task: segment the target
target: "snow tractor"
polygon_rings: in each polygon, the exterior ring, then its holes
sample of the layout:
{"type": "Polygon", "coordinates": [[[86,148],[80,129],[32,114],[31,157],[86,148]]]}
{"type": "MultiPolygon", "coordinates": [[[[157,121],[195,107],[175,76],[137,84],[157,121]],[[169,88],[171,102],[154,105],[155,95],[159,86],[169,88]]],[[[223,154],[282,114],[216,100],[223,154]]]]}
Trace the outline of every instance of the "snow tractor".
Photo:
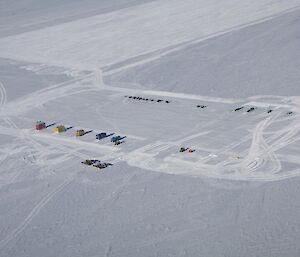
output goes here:
{"type": "Polygon", "coordinates": [[[108,136],[107,135],[105,132],[103,132],[96,135],[96,137],[97,140],[100,140],[108,136]]]}
{"type": "Polygon", "coordinates": [[[39,121],[37,121],[36,124],[35,128],[37,129],[35,130],[41,130],[46,128],[46,126],[45,122],[39,121]]]}
{"type": "Polygon", "coordinates": [[[84,135],[85,133],[86,132],[82,129],[76,130],[76,134],[75,132],[76,137],[79,137],[84,135]]]}
{"type": "Polygon", "coordinates": [[[121,136],[115,136],[111,138],[111,142],[115,143],[117,141],[121,140],[121,136]]]}
{"type": "Polygon", "coordinates": [[[248,113],[253,111],[257,108],[256,107],[252,107],[246,111],[248,112],[248,113]]]}
{"type": "Polygon", "coordinates": [[[113,144],[118,145],[119,145],[125,141],[122,141],[118,140],[113,144]]]}
{"type": "Polygon", "coordinates": [[[103,169],[108,167],[108,164],[104,163],[99,163],[101,162],[98,163],[94,165],[93,166],[100,169],[103,169]]]}
{"type": "Polygon", "coordinates": [[[61,125],[58,126],[54,129],[55,133],[59,133],[67,131],[66,130],[65,126],[61,125]]]}
{"type": "Polygon", "coordinates": [[[89,166],[101,161],[97,160],[91,160],[87,159],[87,160],[81,162],[82,164],[89,165],[89,166]]]}
{"type": "Polygon", "coordinates": [[[240,106],[242,107],[239,107],[234,110],[235,112],[240,110],[244,108],[244,106],[240,106]]]}
{"type": "Polygon", "coordinates": [[[87,165],[90,165],[94,164],[93,160],[86,160],[80,163],[87,165]]]}

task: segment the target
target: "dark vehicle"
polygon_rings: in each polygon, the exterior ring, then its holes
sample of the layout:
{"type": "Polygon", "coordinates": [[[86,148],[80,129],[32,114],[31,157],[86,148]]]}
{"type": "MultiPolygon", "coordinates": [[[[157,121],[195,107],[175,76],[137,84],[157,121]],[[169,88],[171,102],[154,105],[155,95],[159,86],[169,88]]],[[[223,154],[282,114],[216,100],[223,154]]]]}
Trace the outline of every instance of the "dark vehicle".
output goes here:
{"type": "Polygon", "coordinates": [[[268,113],[270,113],[274,110],[268,110],[267,114],[268,113]]]}
{"type": "Polygon", "coordinates": [[[117,140],[114,144],[117,145],[119,145],[123,143],[124,141],[117,140]]]}
{"type": "Polygon", "coordinates": [[[185,152],[187,149],[188,148],[182,147],[180,148],[180,152],[185,152]]]}
{"type": "Polygon", "coordinates": [[[238,108],[237,108],[233,111],[238,111],[243,109],[245,107],[243,106],[238,108]]]}
{"type": "Polygon", "coordinates": [[[197,108],[203,108],[201,109],[208,107],[204,105],[197,105],[197,108]]]}
{"type": "Polygon", "coordinates": [[[252,107],[246,111],[248,112],[248,113],[253,111],[257,108],[254,107],[252,107]]]}
{"type": "Polygon", "coordinates": [[[100,169],[102,169],[109,167],[108,166],[108,164],[104,163],[98,163],[94,165],[93,166],[100,169]]]}
{"type": "Polygon", "coordinates": [[[100,140],[108,136],[107,135],[105,132],[103,132],[96,135],[96,137],[97,140],[100,140]]]}
{"type": "Polygon", "coordinates": [[[115,136],[111,138],[111,142],[115,143],[115,142],[120,140],[123,138],[120,136],[115,136]]]}
{"type": "Polygon", "coordinates": [[[81,164],[90,165],[94,164],[101,161],[98,160],[86,160],[80,163],[83,163],[81,164]]]}

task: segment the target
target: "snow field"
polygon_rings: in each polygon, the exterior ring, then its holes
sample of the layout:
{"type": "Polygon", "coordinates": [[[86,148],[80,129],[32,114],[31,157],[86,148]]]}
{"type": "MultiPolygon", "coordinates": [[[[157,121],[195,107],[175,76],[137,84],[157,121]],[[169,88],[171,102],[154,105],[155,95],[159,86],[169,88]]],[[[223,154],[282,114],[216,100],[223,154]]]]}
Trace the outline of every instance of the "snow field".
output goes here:
{"type": "MultiPolygon", "coordinates": [[[[93,159],[87,154],[82,154],[81,151],[87,151],[98,159],[117,163],[125,160],[129,165],[156,171],[170,173],[180,173],[193,176],[205,176],[238,180],[276,180],[298,175],[300,170],[296,167],[282,171],[281,162],[294,157],[283,153],[299,140],[299,106],[294,102],[281,104],[289,101],[278,98],[255,98],[232,100],[226,99],[222,100],[192,95],[129,89],[115,87],[111,88],[104,85],[95,88],[93,74],[77,80],[62,84],[57,88],[51,87],[16,100],[9,105],[5,105],[5,87],[1,87],[2,103],[4,103],[5,113],[11,115],[17,121],[26,127],[22,128],[6,116],[6,123],[11,127],[1,126],[2,133],[12,136],[19,135],[22,139],[27,138],[39,150],[41,143],[61,148],[61,152],[65,152],[66,158],[59,158],[56,164],[65,162],[70,156],[77,156],[83,159],[93,159]],[[51,127],[43,131],[36,132],[29,128],[34,122],[45,116],[45,110],[48,117],[54,117],[50,122],[57,122],[70,125],[71,129],[60,135],[55,135],[51,127]],[[125,143],[115,147],[107,138],[100,141],[95,140],[95,134],[103,131],[119,135],[126,136],[125,143]],[[124,97],[124,93],[137,95],[149,98],[159,95],[161,99],[172,100],[169,104],[134,100],[124,97]],[[80,128],[93,131],[79,139],[74,136],[75,130],[80,128]],[[181,146],[197,149],[195,153],[178,153],[181,146]],[[253,112],[246,113],[251,106],[258,106],[253,112]],[[246,107],[235,112],[233,110],[241,105],[246,107]],[[197,108],[198,104],[207,105],[205,109],[197,108]],[[282,151],[280,159],[275,152],[280,150],[282,151]],[[18,117],[21,110],[26,119],[18,117]],[[230,161],[232,155],[240,158],[230,161]],[[61,113],[60,117],[56,117],[54,113],[61,113]],[[293,109],[293,114],[286,114],[293,109]],[[153,112],[160,113],[153,117],[153,112]],[[76,114],[80,112],[80,120],[76,114]],[[267,113],[271,108],[273,113],[267,113]],[[77,120],[80,124],[73,124],[77,120]],[[42,109],[35,107],[41,105],[42,109]],[[34,99],[39,99],[39,104],[34,99]],[[63,112],[58,111],[63,107],[63,112]],[[81,83],[85,85],[80,87],[81,83]]],[[[52,150],[47,154],[52,155],[52,150]]]]}

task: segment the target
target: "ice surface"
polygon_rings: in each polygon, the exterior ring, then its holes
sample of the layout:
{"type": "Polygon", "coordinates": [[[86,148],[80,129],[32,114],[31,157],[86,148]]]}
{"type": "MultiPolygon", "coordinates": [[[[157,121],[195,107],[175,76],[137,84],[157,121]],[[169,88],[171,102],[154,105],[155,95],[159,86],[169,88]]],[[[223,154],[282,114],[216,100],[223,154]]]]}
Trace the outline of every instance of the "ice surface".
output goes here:
{"type": "Polygon", "coordinates": [[[299,1],[280,1],[274,0],[248,1],[176,1],[68,1],[25,0],[21,1],[1,1],[0,18],[0,256],[45,257],[88,256],[238,256],[299,256],[300,225],[299,186],[300,165],[299,154],[300,127],[299,68],[299,1]],[[124,137],[124,143],[116,146],[107,138],[97,141],[94,136],[101,131],[124,137]],[[113,165],[103,170],[81,164],[86,159],[96,159],[113,165]],[[36,120],[44,120],[49,127],[41,132],[34,129],[36,120]],[[54,126],[62,124],[70,129],[61,134],[54,134],[54,126]],[[91,131],[80,138],[74,137],[77,129],[91,131]],[[197,151],[179,153],[180,147],[188,147],[197,151]],[[251,112],[246,112],[252,107],[257,107],[251,112]]]}

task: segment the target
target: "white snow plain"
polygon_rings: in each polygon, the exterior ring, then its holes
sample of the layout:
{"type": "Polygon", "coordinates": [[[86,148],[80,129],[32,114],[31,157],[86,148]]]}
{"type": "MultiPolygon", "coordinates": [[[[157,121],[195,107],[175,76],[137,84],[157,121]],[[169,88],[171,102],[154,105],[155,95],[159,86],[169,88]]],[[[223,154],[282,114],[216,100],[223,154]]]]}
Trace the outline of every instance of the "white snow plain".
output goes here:
{"type": "Polygon", "coordinates": [[[300,138],[299,33],[299,1],[258,0],[194,1],[94,1],[68,1],[24,0],[21,4],[16,1],[2,1],[1,16],[0,37],[0,251],[1,257],[16,256],[76,256],[295,256],[299,256],[300,224],[300,175],[299,142],[300,138]],[[125,136],[124,143],[114,146],[108,138],[96,141],[95,134],[103,131],[125,136]],[[84,159],[98,159],[113,165],[102,170],[80,164],[84,159]],[[41,132],[33,129],[36,120],[44,120],[50,126],[41,132]],[[70,129],[59,135],[52,130],[56,124],[64,124],[70,129]],[[91,132],[80,138],[73,136],[79,127],[91,132]],[[197,151],[180,153],[180,147],[189,147],[197,151]],[[137,100],[130,96],[142,97],[149,100],[137,100]],[[246,112],[252,107],[257,108],[250,112],[246,112]]]}

